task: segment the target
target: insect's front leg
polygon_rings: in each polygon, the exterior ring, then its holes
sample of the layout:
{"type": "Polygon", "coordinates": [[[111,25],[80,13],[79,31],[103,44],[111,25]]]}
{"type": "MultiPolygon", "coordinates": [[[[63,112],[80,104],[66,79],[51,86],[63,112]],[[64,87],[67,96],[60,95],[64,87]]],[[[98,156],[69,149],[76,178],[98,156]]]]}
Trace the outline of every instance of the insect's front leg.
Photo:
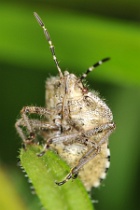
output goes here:
{"type": "MultiPolygon", "coordinates": [[[[23,141],[26,147],[26,143],[27,144],[33,143],[32,142],[35,137],[35,127],[37,128],[39,125],[39,121],[35,120],[33,120],[29,119],[28,115],[32,114],[36,114],[41,117],[42,116],[48,117],[47,116],[52,114],[51,111],[50,111],[45,108],[33,106],[25,106],[27,107],[23,107],[23,109],[21,111],[21,119],[17,120],[16,124],[15,125],[16,129],[23,141]],[[23,131],[23,130],[24,129],[20,127],[25,127],[26,129],[26,136],[23,131]]],[[[43,126],[46,128],[50,128],[52,127],[47,124],[43,126]]]]}
{"type": "Polygon", "coordinates": [[[26,139],[27,139],[26,135],[25,135],[21,126],[23,126],[23,119],[21,118],[17,120],[15,124],[15,129],[16,127],[17,132],[21,138],[24,143],[25,138],[26,139]]]}
{"type": "MultiPolygon", "coordinates": [[[[31,125],[33,132],[34,133],[37,135],[38,133],[40,136],[40,131],[44,131],[47,132],[49,130],[55,131],[59,131],[59,127],[53,123],[52,124],[45,122],[47,121],[43,121],[36,119],[28,119],[30,125],[31,125]]],[[[27,144],[31,144],[33,140],[35,138],[35,134],[32,138],[29,139],[29,137],[31,136],[31,132],[30,135],[30,136],[26,134],[25,133],[24,129],[22,128],[26,127],[25,121],[22,118],[18,119],[15,125],[16,128],[19,135],[23,141],[24,145],[25,148],[27,144]]]]}

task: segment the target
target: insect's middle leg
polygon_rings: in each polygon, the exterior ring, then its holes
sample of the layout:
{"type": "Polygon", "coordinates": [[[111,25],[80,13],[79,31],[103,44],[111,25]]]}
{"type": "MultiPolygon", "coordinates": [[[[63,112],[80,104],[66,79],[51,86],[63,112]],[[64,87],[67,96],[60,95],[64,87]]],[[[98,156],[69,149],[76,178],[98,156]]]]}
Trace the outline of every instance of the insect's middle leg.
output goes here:
{"type": "Polygon", "coordinates": [[[66,144],[64,143],[68,144],[72,144],[74,138],[75,139],[77,136],[77,134],[72,134],[68,135],[62,135],[64,136],[60,135],[53,138],[48,139],[47,143],[44,145],[44,149],[38,154],[39,157],[43,156],[49,148],[51,144],[57,144],[62,143],[66,144]]]}
{"type": "MultiPolygon", "coordinates": [[[[103,132],[110,131],[112,132],[115,127],[113,126],[116,126],[112,123],[108,123],[103,125],[102,125],[89,130],[84,132],[83,131],[78,133],[64,135],[60,135],[56,137],[48,139],[47,143],[44,146],[44,150],[40,153],[39,157],[40,156],[44,155],[46,151],[47,151],[51,144],[57,144],[61,143],[72,144],[77,142],[78,143],[84,144],[89,146],[92,147],[92,146],[96,147],[97,143],[89,141],[89,138],[93,136],[103,132]]],[[[110,132],[109,133],[110,135],[110,132]]]]}

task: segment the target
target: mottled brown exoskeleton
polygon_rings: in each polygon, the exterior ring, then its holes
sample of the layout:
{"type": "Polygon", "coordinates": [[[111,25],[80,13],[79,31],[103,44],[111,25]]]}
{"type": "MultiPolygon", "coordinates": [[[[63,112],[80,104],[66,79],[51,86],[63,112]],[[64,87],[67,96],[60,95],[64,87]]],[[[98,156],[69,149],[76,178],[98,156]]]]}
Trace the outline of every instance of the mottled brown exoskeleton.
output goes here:
{"type": "Polygon", "coordinates": [[[78,77],[74,74],[72,74],[67,71],[62,72],[60,68],[59,64],[55,55],[54,47],[50,38],[48,31],[38,14],[34,13],[35,16],[38,22],[43,29],[46,37],[48,41],[51,52],[58,71],[59,75],[55,77],[50,77],[46,82],[46,107],[28,106],[24,107],[21,111],[21,118],[16,123],[16,129],[23,141],[25,148],[27,144],[35,143],[40,143],[44,145],[43,151],[38,156],[42,156],[48,149],[53,148],[71,167],[70,173],[60,182],[56,182],[57,185],[62,185],[70,179],[79,176],[88,191],[93,187],[97,187],[100,183],[100,180],[105,178],[107,169],[109,168],[110,162],[109,160],[110,156],[110,152],[108,146],[108,138],[115,128],[115,125],[113,121],[113,116],[111,111],[104,101],[100,99],[95,91],[89,92],[87,87],[83,84],[83,80],[86,78],[88,73],[101,64],[110,58],[106,58],[96,63],[92,66],[80,77],[78,77]],[[41,136],[43,140],[39,140],[41,136]],[[35,117],[31,116],[35,115],[35,117]]]}

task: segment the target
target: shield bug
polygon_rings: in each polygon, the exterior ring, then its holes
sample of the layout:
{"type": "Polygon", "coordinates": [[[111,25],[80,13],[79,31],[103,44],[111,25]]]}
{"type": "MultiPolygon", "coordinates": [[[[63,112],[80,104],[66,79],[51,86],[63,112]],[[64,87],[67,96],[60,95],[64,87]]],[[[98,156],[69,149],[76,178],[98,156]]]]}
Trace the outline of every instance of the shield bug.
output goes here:
{"type": "Polygon", "coordinates": [[[110,151],[108,147],[108,138],[115,128],[115,125],[113,121],[113,116],[111,111],[103,99],[101,99],[95,91],[88,91],[88,88],[84,84],[83,80],[85,80],[88,74],[103,63],[109,60],[109,58],[103,59],[88,68],[86,72],[79,77],[74,74],[67,71],[62,72],[55,54],[54,47],[47,29],[38,14],[34,12],[34,15],[39,24],[42,28],[49,45],[52,55],[58,71],[58,76],[47,79],[46,84],[46,103],[45,107],[31,106],[27,106],[23,107],[20,113],[21,117],[15,124],[17,131],[22,139],[25,146],[34,142],[36,142],[45,145],[44,148],[38,156],[41,157],[49,149],[53,149],[70,165],[71,169],[67,176],[61,181],[56,183],[58,186],[62,185],[72,178],[73,179],[79,176],[88,191],[93,187],[99,186],[101,180],[105,178],[107,169],[109,168],[110,162],[110,151]],[[34,114],[39,117],[34,118],[30,117],[34,114]],[[43,140],[40,143],[40,136],[43,140]]]}

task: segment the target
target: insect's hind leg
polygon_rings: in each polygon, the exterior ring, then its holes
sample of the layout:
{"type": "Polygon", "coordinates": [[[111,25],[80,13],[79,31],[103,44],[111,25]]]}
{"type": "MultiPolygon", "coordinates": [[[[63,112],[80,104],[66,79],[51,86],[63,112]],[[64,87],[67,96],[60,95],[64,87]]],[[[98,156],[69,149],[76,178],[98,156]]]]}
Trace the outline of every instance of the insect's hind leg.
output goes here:
{"type": "Polygon", "coordinates": [[[82,157],[77,165],[78,166],[73,167],[70,171],[68,175],[66,176],[64,180],[60,181],[61,182],[55,181],[55,183],[59,186],[60,186],[64,184],[72,178],[73,179],[77,178],[79,171],[85,164],[96,156],[100,151],[100,147],[96,149],[94,148],[92,148],[82,157]],[[88,157],[89,156],[91,157],[88,157]]]}
{"type": "Polygon", "coordinates": [[[96,144],[95,145],[93,144],[91,148],[85,153],[79,161],[79,162],[76,166],[71,169],[69,174],[65,177],[65,179],[59,182],[56,181],[55,183],[59,186],[63,185],[64,184],[69,180],[72,178],[73,179],[77,177],[80,170],[83,166],[98,155],[101,151],[101,147],[106,141],[107,143],[107,140],[109,136],[113,131],[115,127],[114,123],[111,123],[107,125],[105,126],[106,127],[102,126],[94,131],[97,131],[95,132],[94,133],[92,129],[91,132],[86,132],[90,135],[89,136],[94,134],[94,136],[96,132],[99,133],[102,131],[103,133],[104,131],[104,134],[100,141],[96,144]]]}

